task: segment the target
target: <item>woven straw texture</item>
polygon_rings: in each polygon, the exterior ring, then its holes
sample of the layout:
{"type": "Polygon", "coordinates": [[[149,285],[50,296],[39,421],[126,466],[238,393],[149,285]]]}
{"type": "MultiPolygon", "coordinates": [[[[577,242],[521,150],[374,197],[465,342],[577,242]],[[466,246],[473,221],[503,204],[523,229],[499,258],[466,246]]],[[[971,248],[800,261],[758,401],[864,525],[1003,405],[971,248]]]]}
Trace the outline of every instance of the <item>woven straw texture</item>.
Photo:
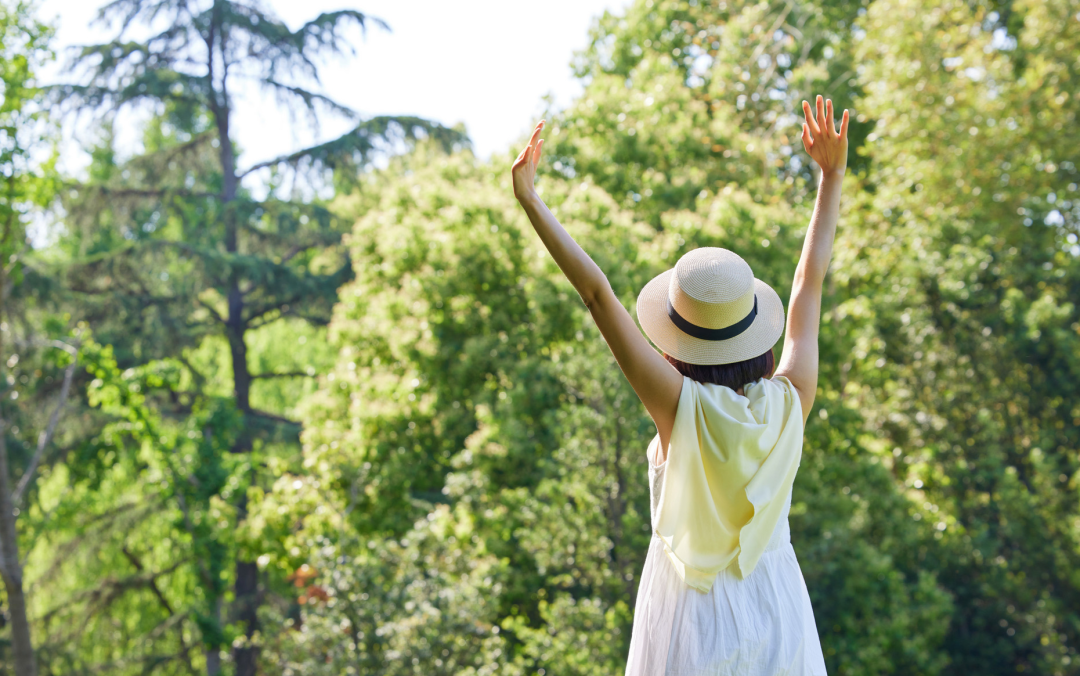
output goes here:
{"type": "Polygon", "coordinates": [[[687,253],[679,260],[674,269],[662,273],[648,283],[639,294],[637,305],[638,319],[646,335],[665,353],[683,362],[701,365],[734,363],[759,356],[772,348],[784,331],[784,309],[780,298],[770,286],[754,278],[751,268],[741,257],[727,249],[704,247],[687,253]],[[693,324],[710,329],[724,328],[736,323],[748,315],[753,307],[756,293],[759,312],[749,328],[731,339],[714,341],[695,338],[678,329],[668,317],[668,299],[679,314],[693,324]]]}

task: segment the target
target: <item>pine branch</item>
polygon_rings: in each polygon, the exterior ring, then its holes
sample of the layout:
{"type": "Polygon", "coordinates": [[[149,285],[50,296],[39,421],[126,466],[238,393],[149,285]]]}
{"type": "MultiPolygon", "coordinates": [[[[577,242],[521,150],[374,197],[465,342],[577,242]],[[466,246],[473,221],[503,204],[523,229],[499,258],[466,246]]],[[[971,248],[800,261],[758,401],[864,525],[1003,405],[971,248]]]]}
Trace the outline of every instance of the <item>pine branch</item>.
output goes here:
{"type": "MultiPolygon", "coordinates": [[[[275,286],[287,289],[290,285],[287,281],[283,283],[282,279],[286,277],[293,278],[304,282],[310,279],[312,275],[299,275],[287,266],[288,262],[301,253],[320,246],[325,246],[336,243],[338,239],[330,241],[316,241],[295,245],[282,255],[279,261],[272,263],[274,270],[271,274],[269,280],[265,274],[263,279],[251,283],[241,290],[241,297],[248,303],[251,296],[257,292],[266,292],[271,286],[270,282],[275,282],[275,286]],[[280,274],[277,269],[287,271],[287,275],[280,274]]],[[[252,319],[267,311],[263,309],[248,313],[252,319]]],[[[279,305],[297,301],[295,294],[287,301],[281,301],[279,305]]],[[[273,305],[269,310],[276,309],[273,305]]]]}
{"type": "Polygon", "coordinates": [[[464,134],[423,118],[408,116],[380,116],[363,121],[350,131],[335,139],[266,161],[258,163],[239,173],[240,179],[258,170],[283,165],[290,166],[298,170],[305,166],[311,169],[332,169],[361,167],[371,155],[381,150],[391,150],[395,143],[411,142],[428,137],[433,138],[448,151],[456,145],[468,145],[468,139],[464,134]]]}
{"type": "MultiPolygon", "coordinates": [[[[69,272],[74,271],[79,273],[95,273],[95,266],[119,265],[140,254],[145,254],[156,249],[175,250],[198,260],[205,266],[204,270],[211,283],[220,284],[236,257],[231,257],[214,249],[195,246],[181,241],[158,239],[150,239],[130,243],[114,250],[94,254],[69,265],[69,272]]],[[[113,293],[114,287],[96,287],[72,285],[73,290],[91,295],[113,293]]],[[[149,293],[145,293],[146,302],[158,304],[185,300],[185,296],[154,296],[149,293]]],[[[100,275],[94,274],[93,281],[100,281],[100,275]]],[[[115,275],[110,267],[110,277],[115,275]]],[[[137,265],[137,261],[129,264],[137,265]]]]}
{"type": "Polygon", "coordinates": [[[327,96],[299,87],[279,82],[270,77],[259,79],[261,85],[274,91],[282,102],[288,107],[290,101],[299,100],[309,112],[315,120],[318,105],[326,109],[351,119],[356,118],[358,114],[353,109],[327,96]]]}
{"type": "Polygon", "coordinates": [[[258,374],[254,374],[249,377],[252,379],[280,378],[289,377],[313,377],[313,374],[305,372],[296,371],[294,372],[275,372],[258,374]]]}
{"type": "Polygon", "coordinates": [[[281,263],[285,264],[297,255],[316,246],[321,243],[310,243],[302,245],[296,245],[289,250],[286,254],[281,257],[281,263]]]}
{"type": "Polygon", "coordinates": [[[203,146],[212,143],[218,139],[216,129],[211,129],[193,134],[189,140],[171,145],[167,145],[159,149],[141,154],[132,158],[128,163],[138,167],[155,166],[167,166],[171,162],[199,150],[203,146]]]}
{"type": "Polygon", "coordinates": [[[338,244],[341,240],[342,232],[333,228],[321,221],[316,222],[316,228],[288,229],[295,224],[289,222],[283,217],[282,222],[277,229],[269,229],[258,227],[250,222],[241,223],[241,229],[257,240],[269,246],[287,247],[287,251],[280,257],[279,263],[283,264],[303,252],[315,247],[326,247],[338,244]],[[308,235],[312,238],[302,242],[295,241],[302,235],[308,235]]]}
{"type": "Polygon", "coordinates": [[[323,13],[293,32],[276,17],[254,6],[232,2],[219,8],[222,29],[228,31],[231,40],[242,45],[243,52],[248,58],[263,64],[263,73],[272,78],[279,72],[300,73],[304,79],[320,83],[318,69],[312,58],[317,55],[334,55],[355,52],[342,33],[352,24],[364,32],[369,24],[388,30],[387,23],[354,10],[345,10],[323,13]]]}
{"type": "Polygon", "coordinates": [[[367,22],[371,23],[376,27],[390,32],[390,27],[386,22],[375,17],[371,17],[355,10],[339,10],[330,12],[325,12],[304,24],[296,33],[301,36],[313,47],[331,46],[338,50],[341,38],[336,31],[343,22],[352,19],[366,34],[367,22]]]}
{"type": "MultiPolygon", "coordinates": [[[[105,85],[85,85],[59,84],[42,87],[42,91],[61,103],[71,100],[78,101],[80,107],[95,109],[108,105],[118,108],[148,99],[152,102],[164,100],[203,106],[206,102],[205,96],[194,95],[180,84],[181,80],[195,81],[200,78],[189,76],[180,76],[173,79],[154,79],[149,73],[147,77],[134,80],[122,88],[115,88],[105,85]]],[[[165,71],[157,71],[151,75],[156,75],[165,71]]]]}
{"type": "Polygon", "coordinates": [[[285,314],[287,308],[299,305],[309,309],[317,307],[320,300],[324,301],[323,309],[329,310],[336,298],[337,289],[351,278],[352,272],[351,262],[346,258],[341,268],[328,275],[299,275],[284,265],[274,267],[279,273],[274,280],[265,280],[259,291],[263,291],[271,299],[259,304],[250,300],[244,319],[246,325],[251,329],[264,325],[270,321],[257,321],[266,315],[278,310],[285,314]]]}
{"type": "MultiPolygon", "coordinates": [[[[94,23],[105,24],[111,23],[109,17],[119,14],[123,15],[120,21],[120,34],[122,35],[141,14],[145,15],[145,19],[151,22],[166,10],[174,8],[176,4],[173,0],[160,0],[151,3],[144,0],[113,0],[100,8],[94,23]]],[[[182,12],[187,12],[186,3],[181,3],[181,7],[177,8],[175,18],[179,18],[182,12]]],[[[174,20],[169,23],[174,25],[179,22],[174,20]]]]}
{"type": "Polygon", "coordinates": [[[249,414],[255,417],[271,421],[279,424],[298,427],[302,427],[302,423],[280,416],[263,411],[254,409],[250,409],[249,414]]]}
{"type": "Polygon", "coordinates": [[[103,185],[68,183],[69,187],[99,194],[103,196],[119,198],[139,197],[163,198],[172,196],[198,198],[210,198],[219,199],[221,194],[212,192],[189,191],[185,189],[179,190],[170,188],[156,189],[132,188],[111,188],[103,185]]]}

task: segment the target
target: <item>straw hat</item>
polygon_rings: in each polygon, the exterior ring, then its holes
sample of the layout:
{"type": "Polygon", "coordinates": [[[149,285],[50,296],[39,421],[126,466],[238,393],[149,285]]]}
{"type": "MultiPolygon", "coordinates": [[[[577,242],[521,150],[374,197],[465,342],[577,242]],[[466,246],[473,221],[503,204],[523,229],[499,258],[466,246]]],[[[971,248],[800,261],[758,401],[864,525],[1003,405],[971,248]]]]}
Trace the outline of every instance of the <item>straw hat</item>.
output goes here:
{"type": "Polygon", "coordinates": [[[734,363],[760,356],[774,346],[784,330],[784,308],[778,295],[770,286],[755,278],[749,265],[738,254],[722,248],[705,247],[690,251],[681,257],[674,268],[658,275],[643,288],[637,302],[638,319],[646,335],[665,353],[683,362],[699,365],[710,365],[734,363]]]}

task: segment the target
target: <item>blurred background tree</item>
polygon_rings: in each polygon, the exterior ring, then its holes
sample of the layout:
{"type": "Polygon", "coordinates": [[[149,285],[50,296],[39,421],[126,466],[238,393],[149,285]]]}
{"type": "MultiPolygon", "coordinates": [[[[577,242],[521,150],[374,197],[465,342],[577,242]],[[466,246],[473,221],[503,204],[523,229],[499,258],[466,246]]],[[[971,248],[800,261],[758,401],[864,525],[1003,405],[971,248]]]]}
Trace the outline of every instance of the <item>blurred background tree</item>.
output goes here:
{"type": "Polygon", "coordinates": [[[64,321],[36,303],[27,291],[40,283],[31,270],[28,276],[22,262],[31,251],[26,232],[35,212],[49,203],[53,186],[53,156],[47,151],[56,130],[47,121],[47,110],[38,104],[37,70],[53,56],[50,49],[51,29],[36,19],[28,3],[0,4],[0,174],[0,407],[0,572],[4,589],[3,617],[10,626],[10,639],[0,644],[0,650],[9,653],[11,664],[19,675],[34,676],[37,672],[19,542],[25,534],[25,520],[19,518],[28,492],[33,491],[38,469],[51,445],[75,374],[74,347],[65,341],[64,321]]]}
{"type": "MultiPolygon", "coordinates": [[[[174,26],[141,41],[127,38],[151,7],[132,0],[110,5],[121,26],[117,41],[83,50],[84,84],[57,89],[66,104],[104,113],[87,180],[65,179],[56,244],[29,252],[24,266],[42,310],[25,322],[41,335],[62,337],[85,322],[65,441],[28,495],[20,543],[26,552],[31,624],[44,673],[619,674],[624,668],[639,574],[650,533],[644,450],[655,431],[571,289],[539,244],[509,190],[509,155],[478,161],[458,133],[413,118],[365,121],[336,141],[240,171],[228,127],[233,77],[251,78],[313,113],[343,110],[311,90],[304,50],[345,46],[338,28],[363,16],[331,13],[293,32],[259,8],[239,3],[169,4],[174,26]],[[150,104],[139,154],[121,157],[111,136],[115,110],[150,104]]],[[[695,246],[723,246],[737,251],[786,298],[817,181],[798,144],[800,100],[821,92],[852,111],[852,158],[822,324],[822,376],[792,505],[792,537],[808,583],[830,674],[1080,674],[1080,486],[1080,337],[1076,147],[1080,5],[1075,0],[787,2],[635,1],[622,14],[601,16],[574,66],[585,90],[567,109],[550,112],[541,196],[602,267],[628,308],[645,282],[695,246]]],[[[58,355],[19,391],[53,401],[67,362],[58,355]]],[[[7,462],[17,476],[30,455],[22,450],[7,462]]]]}
{"type": "Polygon", "coordinates": [[[266,591],[252,554],[233,534],[246,518],[247,487],[273,476],[270,459],[294,457],[300,422],[288,416],[320,356],[320,329],[351,269],[339,241],[345,226],[313,195],[334,176],[355,176],[373,155],[424,135],[449,146],[463,141],[461,134],[414,116],[366,119],[310,87],[319,83],[316,59],[350,52],[350,30],[381,23],[353,10],[322,14],[293,31],[257,2],[148,2],[132,0],[106,4],[98,19],[118,30],[112,42],[82,47],[71,69],[86,81],[52,87],[57,106],[100,115],[106,121],[85,182],[71,183],[62,193],[65,233],[43,266],[62,280],[63,294],[74,320],[86,320],[115,351],[119,367],[147,411],[136,415],[125,402],[104,412],[140,420],[131,431],[108,424],[86,442],[106,474],[130,472],[133,479],[159,468],[156,484],[121,482],[116,491],[101,490],[96,473],[83,477],[97,491],[65,525],[53,524],[48,534],[57,547],[77,547],[79,555],[56,561],[44,583],[54,583],[46,609],[50,670],[69,671],[109,664],[112,669],[192,669],[191,642],[204,654],[206,673],[219,673],[221,649],[231,647],[235,674],[254,674],[257,660],[257,609],[266,591]],[[241,169],[230,127],[237,83],[251,81],[315,123],[324,112],[355,120],[355,126],[339,138],[241,169]],[[134,106],[151,112],[138,155],[118,158],[109,128],[117,113],[134,106]],[[311,336],[314,349],[301,356],[282,349],[281,341],[311,336]],[[261,199],[242,186],[244,177],[268,176],[261,199]],[[159,570],[188,577],[175,590],[161,589],[159,570]],[[90,521],[102,528],[93,547],[81,540],[90,521]],[[202,444],[180,443],[185,429],[203,439],[202,444]],[[113,571],[126,569],[135,576],[118,582],[113,571]],[[132,515],[133,500],[146,508],[132,515]],[[145,593],[125,594],[129,586],[145,593]]]}

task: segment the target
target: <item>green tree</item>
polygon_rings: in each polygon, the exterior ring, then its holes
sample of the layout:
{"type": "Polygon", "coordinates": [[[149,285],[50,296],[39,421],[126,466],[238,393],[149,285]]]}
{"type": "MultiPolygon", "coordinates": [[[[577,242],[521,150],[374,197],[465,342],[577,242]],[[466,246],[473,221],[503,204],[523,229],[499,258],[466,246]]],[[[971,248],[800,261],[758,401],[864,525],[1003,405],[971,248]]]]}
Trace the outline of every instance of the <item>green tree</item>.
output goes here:
{"type": "MultiPolygon", "coordinates": [[[[201,600],[194,618],[204,644],[207,673],[220,671],[220,649],[232,644],[236,674],[254,674],[257,660],[257,608],[263,595],[256,561],[242,544],[229,543],[234,524],[246,521],[248,486],[267,474],[269,458],[282,452],[300,428],[296,420],[253,406],[255,384],[264,379],[308,377],[307,369],[253,372],[249,341],[265,345],[276,321],[326,323],[338,289],[352,270],[339,244],[341,229],[331,213],[317,203],[298,199],[281,185],[282,175],[310,176],[317,187],[331,170],[346,184],[374,155],[423,135],[448,145],[463,142],[461,134],[412,116],[360,119],[353,111],[306,85],[319,80],[316,59],[349,51],[348,28],[382,24],[354,10],[329,12],[293,30],[257,3],[118,0],[103,7],[100,19],[118,26],[115,40],[82,48],[73,68],[87,81],[53,88],[64,104],[111,115],[125,108],[148,108],[156,115],[145,132],[145,152],[128,160],[118,160],[107,137],[97,150],[88,180],[66,195],[69,235],[62,244],[74,260],[64,265],[65,281],[79,303],[79,314],[100,330],[101,340],[118,345],[122,365],[141,368],[178,359],[187,375],[153,381],[166,390],[148,401],[170,417],[196,417],[198,401],[214,401],[207,446],[182,473],[164,475],[169,501],[198,500],[214,512],[223,493],[231,496],[233,516],[216,521],[179,520],[200,553],[184,566],[209,565],[194,576],[201,600]],[[249,80],[315,121],[326,111],[355,121],[355,126],[341,137],[241,169],[231,127],[236,81],[249,80]],[[219,342],[227,349],[223,378],[214,368],[221,363],[213,356],[205,374],[188,357],[219,342]],[[269,176],[267,197],[257,200],[241,181],[260,174],[269,176]],[[151,33],[144,39],[130,37],[139,25],[151,33]]],[[[88,654],[106,654],[99,645],[88,654]]]]}
{"type": "Polygon", "coordinates": [[[1079,4],[1072,1],[992,3],[878,1],[860,24],[866,35],[857,42],[864,91],[860,112],[878,121],[865,155],[871,166],[836,273],[846,298],[836,311],[839,319],[855,326],[848,393],[882,443],[882,457],[915,506],[912,517],[935,525],[937,546],[920,551],[921,567],[934,571],[956,599],[944,648],[954,674],[1079,673],[1080,609],[1077,478],[1080,436],[1080,315],[1075,300],[1080,297],[1076,148],[1080,84],[1075,66],[1079,4]]]}
{"type": "MultiPolygon", "coordinates": [[[[650,535],[644,450],[655,430],[569,287],[543,252],[508,190],[505,160],[481,165],[467,155],[444,159],[420,152],[369,178],[358,195],[339,206],[363,214],[349,240],[357,276],[344,290],[330,333],[342,356],[305,413],[305,475],[282,483],[253,503],[253,512],[276,524],[300,554],[271,563],[292,571],[321,546],[353,536],[380,550],[399,538],[430,537],[423,518],[445,501],[470,516],[476,558],[491,554],[505,560],[499,603],[476,618],[500,626],[508,641],[501,668],[507,673],[617,674],[624,666],[637,581],[650,535]],[[336,509],[316,510],[325,491],[335,496],[336,509]]],[[[931,573],[920,573],[916,551],[932,539],[929,526],[909,519],[907,503],[869,447],[859,414],[842,406],[836,390],[826,389],[819,399],[830,415],[814,416],[791,519],[833,663],[850,673],[938,673],[950,602],[931,573]]],[[[692,247],[724,245],[746,253],[758,273],[771,280],[791,279],[802,227],[797,210],[777,204],[759,204],[746,192],[729,188],[697,210],[666,211],[661,232],[636,220],[591,181],[550,175],[543,179],[544,199],[601,266],[628,306],[646,281],[692,247]]],[[[377,636],[426,620],[417,607],[398,606],[396,615],[366,616],[377,636]]],[[[442,673],[433,656],[420,651],[394,653],[394,659],[418,659],[417,673],[442,673]]],[[[318,583],[332,589],[340,573],[324,564],[318,583]]],[[[344,619],[331,603],[308,612],[344,619]]],[[[385,591],[371,590],[372,608],[386,607],[385,591]]],[[[461,577],[455,592],[469,593],[469,580],[461,577]]],[[[360,640],[356,650],[375,650],[360,640]]]]}
{"type": "MultiPolygon", "coordinates": [[[[51,28],[36,19],[33,5],[24,2],[0,3],[0,159],[0,371],[2,388],[0,396],[0,575],[3,579],[10,622],[11,661],[18,676],[34,676],[37,671],[28,615],[20,550],[20,514],[27,492],[32,489],[45,449],[51,444],[71,383],[75,364],[66,351],[57,359],[35,359],[52,348],[47,339],[23,324],[23,331],[16,330],[16,319],[25,319],[28,303],[20,297],[24,291],[22,261],[30,249],[25,230],[33,207],[47,201],[50,187],[48,160],[43,166],[40,155],[48,156],[50,129],[44,118],[45,113],[34,101],[40,93],[35,82],[36,71],[52,56],[50,49],[51,28]],[[55,387],[41,386],[39,369],[33,384],[28,383],[27,372],[33,373],[36,367],[66,367],[52,415],[45,418],[26,406],[46,405],[55,387]],[[32,440],[34,431],[40,431],[35,444],[32,440]],[[14,472],[17,466],[21,471],[17,481],[14,472]]],[[[74,352],[68,344],[60,343],[61,347],[74,352]]]]}
{"type": "Polygon", "coordinates": [[[38,596],[38,619],[44,630],[41,666],[49,673],[70,673],[103,666],[113,672],[157,670],[173,673],[195,673],[200,650],[208,652],[219,647],[225,629],[208,621],[220,609],[230,553],[218,534],[235,516],[228,504],[239,458],[220,451],[235,441],[241,422],[228,398],[202,396],[197,392],[185,392],[187,372],[178,360],[158,360],[136,368],[120,369],[111,350],[85,335],[79,359],[93,379],[87,386],[88,403],[102,412],[106,421],[81,440],[65,459],[43,477],[31,519],[38,527],[28,564],[39,571],[35,583],[49,592],[38,596]],[[178,417],[162,404],[170,392],[190,403],[189,415],[178,417]],[[87,578],[95,583],[87,590],[87,578]]]}
{"type": "MultiPolygon", "coordinates": [[[[353,234],[358,270],[339,315],[332,325],[345,359],[313,401],[306,453],[325,486],[341,467],[356,467],[355,480],[337,490],[353,497],[360,531],[405,528],[383,521],[413,505],[420,511],[440,479],[451,504],[471,506],[488,551],[504,553],[509,563],[502,625],[511,634],[509,668],[545,668],[555,673],[616,673],[624,660],[632,599],[648,533],[642,453],[651,427],[579,308],[560,319],[561,308],[534,291],[538,331],[513,346],[519,354],[489,366],[444,338],[436,289],[489,275],[495,264],[480,255],[451,264],[431,263],[459,238],[438,233],[467,228],[469,246],[486,250],[493,214],[513,212],[500,163],[462,176],[460,164],[428,169],[422,156],[389,189],[373,177],[358,213],[367,213],[353,234]],[[476,409],[477,397],[447,406],[442,391],[472,392],[465,384],[481,375],[508,395],[476,409]],[[424,362],[424,350],[447,350],[470,367],[461,372],[424,362]],[[426,453],[451,442],[459,449],[447,474],[426,453]],[[514,377],[515,365],[531,361],[539,348],[536,376],[514,377]],[[462,433],[443,435],[445,415],[461,419],[462,433]],[[352,415],[362,420],[375,413],[377,425],[342,424],[352,415]],[[557,322],[566,322],[566,332],[538,337],[557,322]],[[403,407],[431,412],[394,420],[403,407]],[[476,216],[476,200],[492,205],[476,216]],[[372,356],[369,345],[390,347],[372,356]]],[[[860,5],[641,3],[622,16],[602,18],[578,71],[588,79],[584,95],[553,124],[544,198],[598,259],[629,306],[643,282],[694,246],[725,246],[741,252],[759,274],[784,292],[792,273],[809,207],[804,201],[812,177],[791,146],[797,101],[815,90],[854,101],[862,90],[850,27],[861,17],[860,5]],[[635,224],[627,208],[652,227],[635,224]],[[581,204],[607,205],[601,214],[581,204]]],[[[951,662],[944,646],[954,603],[927,562],[941,542],[892,475],[891,452],[861,402],[852,398],[850,355],[863,336],[841,321],[847,289],[832,284],[822,336],[823,375],[792,512],[793,535],[810,586],[830,668],[841,673],[941,673],[951,662]]],[[[475,322],[474,340],[504,321],[495,302],[456,292],[457,308],[492,308],[475,322]]],[[[865,114],[853,127],[858,142],[874,127],[865,114]]],[[[514,212],[496,230],[516,232],[521,218],[514,212]]],[[[864,172],[870,158],[858,157],[851,164],[864,172]]],[[[547,281],[557,290],[562,280],[549,270],[547,281]]]]}
{"type": "MultiPolygon", "coordinates": [[[[728,184],[745,189],[757,201],[799,204],[814,185],[797,179],[810,177],[810,164],[800,154],[799,102],[824,91],[840,110],[851,106],[858,91],[850,30],[867,2],[680,2],[634,2],[623,15],[604,14],[593,29],[589,46],[575,61],[576,74],[588,84],[582,96],[558,116],[548,136],[559,142],[550,155],[552,169],[570,176],[588,175],[621,203],[658,228],[662,212],[672,209],[694,209],[701,193],[715,195],[728,184]]],[[[853,118],[850,128],[853,148],[859,146],[867,127],[853,118]]],[[[859,159],[853,155],[850,169],[859,170],[859,159]]]]}
{"type": "MultiPolygon", "coordinates": [[[[268,674],[617,674],[623,669],[638,579],[650,534],[644,451],[654,428],[511,196],[507,157],[441,152],[454,135],[430,126],[432,139],[375,171],[366,160],[381,142],[360,143],[365,131],[285,159],[267,172],[268,197],[257,200],[234,169],[234,195],[226,201],[226,146],[230,82],[223,67],[239,42],[265,57],[227,73],[255,74],[276,91],[293,65],[273,40],[298,50],[297,36],[245,5],[216,2],[202,14],[173,9],[179,26],[142,43],[116,42],[86,52],[95,81],[66,92],[110,111],[140,101],[154,103],[142,153],[119,158],[107,128],[94,149],[89,180],[66,193],[67,229],[57,247],[22,269],[33,285],[48,285],[46,260],[61,272],[102,346],[84,336],[80,357],[95,407],[65,439],[61,462],[42,463],[21,523],[44,672],[195,673],[236,644],[237,667],[258,659],[268,674]],[[332,171],[340,195],[333,202],[300,202],[284,189],[295,168],[332,171]],[[256,633],[240,570],[257,575],[262,592],[256,633]],[[234,350],[242,348],[248,374],[245,410],[234,350]]],[[[792,537],[814,606],[830,674],[1077,674],[1080,293],[1077,205],[1077,0],[702,3],[695,0],[638,0],[621,15],[604,15],[575,63],[585,91],[568,109],[550,116],[543,198],[595,258],[628,308],[638,289],[690,248],[720,245],[740,252],[785,298],[811,205],[814,177],[796,142],[798,100],[821,91],[852,110],[852,159],[821,331],[822,372],[791,511],[792,537]]],[[[21,393],[0,405],[25,430],[41,430],[69,367],[62,351],[22,347],[10,370],[21,393]]],[[[28,324],[38,336],[64,337],[68,321],[38,309],[28,324]]],[[[9,434],[10,466],[28,468],[36,447],[9,434]]],[[[135,0],[114,3],[132,22],[151,10],[135,0]]],[[[302,107],[324,105],[318,96],[297,94],[302,107]]]]}
{"type": "MultiPolygon", "coordinates": [[[[560,285],[557,269],[542,252],[500,178],[503,167],[479,164],[468,154],[445,159],[428,150],[396,163],[394,171],[372,176],[352,202],[340,207],[366,214],[350,238],[357,279],[345,289],[331,331],[342,358],[308,406],[303,478],[280,482],[251,508],[310,545],[273,555],[272,565],[294,570],[314,548],[316,535],[340,544],[352,532],[362,542],[430,537],[413,529],[448,500],[467,516],[475,535],[461,545],[467,558],[497,557],[511,566],[491,576],[500,584],[493,600],[475,620],[498,628],[507,616],[539,617],[538,595],[586,588],[622,597],[630,587],[639,557],[631,542],[646,538],[640,508],[644,477],[631,477],[631,435],[619,432],[619,413],[632,403],[624,386],[610,396],[592,386],[588,395],[612,413],[599,446],[593,430],[576,426],[570,411],[558,413],[570,400],[552,355],[584,350],[582,317],[560,285]],[[567,564],[566,557],[545,552],[545,533],[559,533],[549,500],[565,500],[566,466],[551,459],[567,427],[579,429],[577,466],[586,455],[596,466],[572,488],[583,503],[574,511],[581,530],[562,529],[557,546],[581,545],[580,560],[567,564]],[[309,501],[281,516],[280,505],[296,503],[295,494],[333,494],[345,521],[333,528],[326,523],[333,511],[312,509],[309,501]],[[539,574],[533,557],[544,558],[539,574]],[[599,502],[590,493],[610,495],[599,502]]],[[[632,246],[623,241],[629,231],[646,232],[626,218],[601,190],[553,183],[571,226],[597,244],[633,255],[632,246]],[[607,224],[594,236],[589,223],[607,224]]],[[[423,621],[421,610],[374,599],[391,591],[373,587],[366,622],[391,628],[423,621]],[[379,618],[376,608],[395,608],[395,616],[379,618]]],[[[404,645],[400,660],[418,659],[415,673],[449,673],[445,658],[404,645]]],[[[380,631],[368,632],[356,650],[377,656],[380,631]]],[[[448,640],[472,642],[470,635],[447,624],[448,640]]],[[[515,638],[497,661],[510,669],[515,638]]],[[[320,583],[332,588],[336,575],[331,566],[320,583]]],[[[452,593],[470,595],[468,577],[452,593]]],[[[591,386],[591,372],[579,375],[581,389],[591,386]]]]}
{"type": "MultiPolygon", "coordinates": [[[[586,91],[551,127],[544,198],[602,266],[628,305],[643,282],[690,248],[708,245],[735,248],[784,295],[807,217],[812,176],[793,145],[798,99],[820,90],[855,111],[853,170],[822,322],[822,378],[791,511],[793,537],[811,593],[830,672],[848,674],[1075,673],[1077,486],[1077,255],[1076,144],[1075,1],[1008,3],[709,3],[644,1],[600,21],[579,65],[586,91]]],[[[443,160],[420,154],[369,178],[348,208],[360,218],[350,241],[357,272],[330,327],[342,357],[309,403],[304,475],[259,497],[267,518],[293,497],[329,489],[344,516],[331,527],[309,509],[297,528],[276,520],[293,538],[365,536],[405,570],[410,562],[388,542],[427,532],[420,517],[446,509],[470,515],[477,553],[505,559],[501,605],[477,610],[507,638],[504,672],[618,673],[625,652],[630,607],[648,527],[642,456],[650,426],[556,271],[544,261],[509,197],[507,158],[483,166],[466,156],[443,160]]],[[[407,604],[391,616],[369,618],[384,634],[423,617],[407,604]]],[[[394,652],[427,674],[440,672],[431,655],[394,652]]],[[[299,615],[335,616],[331,602],[299,615]]]]}

